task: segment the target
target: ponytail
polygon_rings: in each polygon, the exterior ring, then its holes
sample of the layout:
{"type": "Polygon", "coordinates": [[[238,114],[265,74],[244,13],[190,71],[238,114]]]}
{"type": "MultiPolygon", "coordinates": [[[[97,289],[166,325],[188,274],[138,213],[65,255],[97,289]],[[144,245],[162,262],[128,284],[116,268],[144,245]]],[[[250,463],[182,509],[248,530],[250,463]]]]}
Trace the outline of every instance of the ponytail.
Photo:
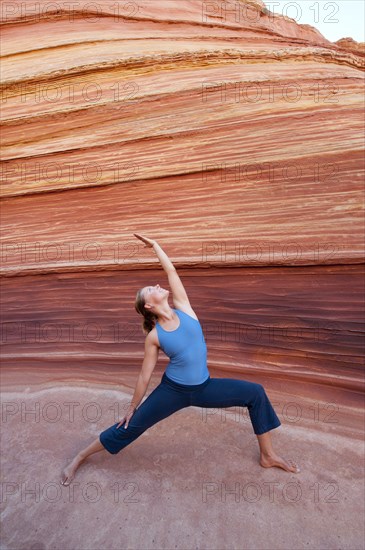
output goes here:
{"type": "Polygon", "coordinates": [[[144,319],[142,324],[142,328],[144,333],[147,334],[155,327],[157,317],[154,314],[147,312],[144,315],[144,319]]]}
{"type": "Polygon", "coordinates": [[[137,313],[143,315],[144,319],[142,323],[142,329],[144,334],[148,334],[155,326],[157,319],[156,315],[145,308],[145,302],[142,293],[142,288],[137,293],[135,303],[135,308],[137,313]]]}

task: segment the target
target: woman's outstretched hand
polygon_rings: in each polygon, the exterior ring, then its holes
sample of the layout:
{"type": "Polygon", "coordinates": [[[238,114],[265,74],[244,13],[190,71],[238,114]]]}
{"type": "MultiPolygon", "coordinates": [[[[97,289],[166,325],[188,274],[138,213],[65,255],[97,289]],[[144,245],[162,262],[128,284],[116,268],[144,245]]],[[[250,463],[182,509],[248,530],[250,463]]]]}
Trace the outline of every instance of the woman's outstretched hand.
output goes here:
{"type": "Polygon", "coordinates": [[[124,429],[127,429],[129,422],[135,411],[135,408],[131,406],[130,405],[127,411],[127,412],[117,426],[118,429],[124,422],[125,421],[126,423],[124,429]]]}
{"type": "Polygon", "coordinates": [[[145,243],[147,247],[153,247],[156,241],[149,239],[138,234],[135,234],[134,232],[134,236],[138,238],[140,240],[145,243]]]}

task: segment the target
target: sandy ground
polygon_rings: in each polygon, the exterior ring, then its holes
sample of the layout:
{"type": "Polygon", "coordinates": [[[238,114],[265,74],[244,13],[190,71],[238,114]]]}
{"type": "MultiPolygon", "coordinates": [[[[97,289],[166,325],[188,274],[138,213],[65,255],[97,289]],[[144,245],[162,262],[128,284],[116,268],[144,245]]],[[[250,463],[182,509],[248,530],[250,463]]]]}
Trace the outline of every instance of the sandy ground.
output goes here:
{"type": "Polygon", "coordinates": [[[103,451],[92,456],[83,463],[69,487],[60,485],[61,471],[71,457],[94,440],[99,433],[119,419],[130,396],[128,389],[124,392],[105,388],[62,385],[2,393],[1,474],[2,550],[182,549],[230,550],[235,549],[324,549],[359,550],[364,548],[364,504],[363,443],[357,438],[339,435],[339,425],[320,422],[291,422],[279,415],[283,425],[272,432],[274,447],[284,456],[297,460],[303,470],[298,474],[291,474],[278,469],[263,469],[258,463],[258,444],[245,409],[235,408],[217,410],[192,407],[180,411],[150,428],[132,444],[115,456],[103,451]]]}

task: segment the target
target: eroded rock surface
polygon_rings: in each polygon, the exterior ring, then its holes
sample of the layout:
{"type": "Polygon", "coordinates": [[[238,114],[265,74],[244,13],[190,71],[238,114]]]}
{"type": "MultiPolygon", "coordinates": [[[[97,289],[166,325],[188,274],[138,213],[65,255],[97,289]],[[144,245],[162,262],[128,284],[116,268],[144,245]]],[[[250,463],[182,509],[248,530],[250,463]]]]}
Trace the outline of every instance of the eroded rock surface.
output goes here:
{"type": "MultiPolygon", "coordinates": [[[[271,13],[261,0],[238,0],[229,11],[223,3],[192,0],[91,3],[86,6],[65,1],[58,6],[42,0],[35,3],[14,1],[2,11],[1,85],[2,95],[2,382],[5,400],[19,404],[24,393],[41,388],[60,401],[66,388],[91,388],[96,399],[120,386],[131,395],[143,357],[143,337],[134,307],[135,293],[142,285],[167,282],[156,258],[133,237],[134,231],[158,240],[177,267],[206,334],[210,375],[242,378],[263,383],[276,406],[286,433],[298,438],[288,455],[304,459],[315,473],[305,477],[307,496],[321,475],[318,501],[302,501],[290,517],[294,530],[276,534],[277,548],[361,548],[363,539],[355,528],[359,499],[351,491],[351,483],[361,476],[359,443],[363,428],[363,278],[364,274],[363,141],[364,122],[363,95],[364,45],[347,38],[331,44],[314,28],[271,13]],[[344,528],[325,499],[333,478],[339,485],[344,528]],[[309,448],[321,453],[321,462],[315,453],[308,464],[309,448]],[[342,441],[352,449],[351,466],[342,441]],[[298,520],[304,538],[296,540],[298,520]],[[336,461],[330,460],[336,440],[336,461]]],[[[146,508],[154,508],[155,537],[137,536],[131,525],[115,542],[116,547],[150,548],[173,547],[171,535],[162,536],[157,526],[164,513],[155,500],[162,474],[156,473],[158,446],[152,451],[155,463],[140,487],[146,508]]],[[[193,541],[175,525],[175,548],[239,547],[242,516],[229,508],[231,539],[223,528],[193,541]]],[[[8,521],[5,533],[7,548],[44,544],[47,538],[32,531],[33,518],[19,506],[12,506],[9,495],[8,521]],[[25,531],[13,530],[20,512],[26,520],[25,531]]],[[[61,449],[53,427],[32,432],[52,456],[56,447],[60,466],[85,440],[61,422],[64,431],[61,449]]],[[[93,529],[79,533],[69,517],[70,533],[63,539],[68,547],[106,546],[105,535],[89,538],[93,529]]],[[[221,478],[214,469],[205,470],[215,482],[236,483],[241,461],[223,440],[229,472],[221,478]]],[[[181,501],[184,466],[177,475],[175,457],[170,464],[178,480],[178,502],[206,517],[199,490],[181,501]]],[[[27,471],[40,480],[28,432],[21,438],[27,471]]],[[[10,415],[4,431],[4,443],[18,446],[17,418],[10,415]]],[[[266,547],[259,528],[252,532],[246,524],[247,547],[266,547]]],[[[148,392],[158,383],[167,361],[161,355],[148,392]]],[[[165,427],[168,441],[179,441],[171,420],[165,427]]],[[[270,498],[251,514],[273,513],[270,498]]],[[[210,517],[221,511],[222,499],[211,502],[210,517]]],[[[181,427],[195,417],[195,410],[176,420],[181,427]]],[[[132,447],[127,451],[135,467],[145,468],[142,458],[135,460],[132,447]]],[[[100,421],[88,435],[94,436],[107,426],[100,421]]],[[[103,508],[110,515],[113,506],[110,495],[103,508]]],[[[186,523],[196,533],[195,512],[186,523]]],[[[164,476],[164,496],[172,488],[164,476]]],[[[47,540],[59,546],[59,533],[47,540]]],[[[197,470],[194,484],[202,482],[202,473],[197,470]]],[[[147,437],[135,447],[142,453],[147,437]]],[[[272,480],[267,471],[259,482],[272,480]]],[[[178,454],[188,453],[184,441],[178,454]]],[[[48,481],[59,474],[48,470],[48,481]]],[[[195,425],[194,440],[202,436],[195,425]]],[[[294,501],[283,498],[286,509],[294,501]]]]}

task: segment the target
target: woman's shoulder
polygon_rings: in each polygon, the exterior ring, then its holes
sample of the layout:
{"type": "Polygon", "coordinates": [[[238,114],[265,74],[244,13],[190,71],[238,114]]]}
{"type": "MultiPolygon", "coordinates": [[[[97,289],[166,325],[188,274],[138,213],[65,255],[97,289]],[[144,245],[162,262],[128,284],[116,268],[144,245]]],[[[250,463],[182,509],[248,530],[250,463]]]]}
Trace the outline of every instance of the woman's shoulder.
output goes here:
{"type": "Polygon", "coordinates": [[[155,325],[150,332],[146,335],[145,340],[145,345],[148,346],[155,346],[159,348],[161,347],[159,340],[158,331],[158,327],[155,325]]]}
{"type": "Polygon", "coordinates": [[[181,312],[198,321],[199,321],[198,317],[192,308],[184,305],[185,306],[181,306],[172,308],[176,310],[174,311],[181,312]]]}

